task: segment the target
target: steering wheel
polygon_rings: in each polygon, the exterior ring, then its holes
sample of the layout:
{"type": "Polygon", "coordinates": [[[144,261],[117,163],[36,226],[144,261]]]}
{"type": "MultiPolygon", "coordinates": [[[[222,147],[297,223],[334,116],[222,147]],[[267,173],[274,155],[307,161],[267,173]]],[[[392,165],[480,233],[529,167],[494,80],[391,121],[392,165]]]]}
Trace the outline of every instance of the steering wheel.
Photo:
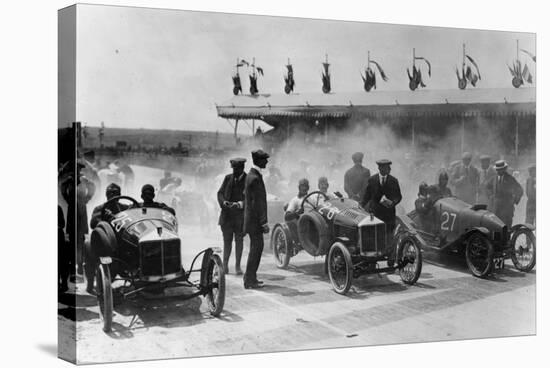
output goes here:
{"type": "Polygon", "coordinates": [[[304,210],[304,206],[305,202],[306,202],[312,206],[315,211],[319,206],[319,200],[320,196],[323,196],[325,201],[329,200],[329,199],[328,195],[320,191],[316,191],[308,193],[304,198],[303,198],[300,209],[303,214],[304,210]],[[317,194],[317,199],[315,204],[312,203],[309,199],[309,198],[314,195],[317,194]]]}
{"type": "Polygon", "coordinates": [[[106,205],[111,203],[114,202],[118,202],[121,200],[127,200],[133,203],[132,204],[130,208],[140,207],[139,206],[139,202],[133,198],[128,196],[120,195],[122,196],[116,196],[110,199],[105,202],[106,205]]]}

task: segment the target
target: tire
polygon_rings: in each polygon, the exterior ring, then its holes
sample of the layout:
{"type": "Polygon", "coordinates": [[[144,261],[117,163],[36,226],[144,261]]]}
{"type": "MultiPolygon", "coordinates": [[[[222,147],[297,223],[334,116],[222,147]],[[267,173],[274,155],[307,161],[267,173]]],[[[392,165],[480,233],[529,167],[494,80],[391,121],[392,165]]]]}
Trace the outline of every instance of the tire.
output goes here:
{"type": "Polygon", "coordinates": [[[521,228],[514,232],[511,239],[512,250],[511,251],[511,259],[516,269],[523,272],[530,272],[534,267],[536,263],[536,239],[532,231],[526,228],[521,228]],[[522,241],[524,237],[525,241],[523,243],[522,241]],[[520,244],[517,244],[519,240],[520,244]]]}
{"type": "Polygon", "coordinates": [[[468,267],[474,276],[479,277],[485,277],[492,272],[494,264],[493,262],[494,248],[491,242],[483,234],[476,232],[467,239],[465,251],[465,256],[468,267]]]}
{"type": "Polygon", "coordinates": [[[92,232],[90,239],[90,243],[91,249],[94,255],[98,257],[111,256],[115,256],[117,249],[117,242],[116,235],[112,227],[109,223],[102,221],[96,227],[92,232]]]}
{"type": "Polygon", "coordinates": [[[416,89],[418,86],[415,82],[414,80],[410,80],[409,85],[409,89],[412,91],[416,90],[416,89]]]}
{"type": "Polygon", "coordinates": [[[409,261],[413,259],[415,260],[411,263],[408,263],[403,267],[399,270],[402,281],[406,284],[411,285],[415,284],[420,276],[422,269],[422,254],[421,249],[418,243],[414,237],[407,235],[400,240],[399,254],[401,260],[409,259],[409,261]]]}
{"type": "Polygon", "coordinates": [[[351,256],[348,249],[340,242],[335,242],[330,248],[328,256],[328,272],[330,281],[335,292],[342,295],[346,294],[351,287],[353,275],[353,266],[351,256]]]}
{"type": "Polygon", "coordinates": [[[327,254],[330,245],[329,238],[329,229],[323,217],[318,212],[310,211],[301,215],[298,221],[298,238],[303,249],[309,254],[313,256],[321,256],[327,254]]]}
{"type": "Polygon", "coordinates": [[[276,226],[272,232],[271,241],[271,245],[274,257],[276,262],[276,266],[281,269],[287,269],[291,256],[290,255],[291,251],[290,242],[284,229],[280,226],[276,226]]]}
{"type": "Polygon", "coordinates": [[[467,84],[466,80],[464,79],[459,79],[458,84],[459,89],[464,90],[466,88],[467,84]]]}
{"type": "Polygon", "coordinates": [[[113,295],[109,265],[103,264],[99,264],[97,268],[96,277],[96,293],[99,306],[100,314],[103,324],[103,332],[110,332],[112,328],[113,312],[113,295]]]}
{"type": "Polygon", "coordinates": [[[517,77],[513,77],[512,81],[512,85],[516,88],[518,88],[522,85],[522,81],[521,79],[517,77]]]}
{"type": "Polygon", "coordinates": [[[233,89],[233,93],[234,95],[238,95],[240,91],[239,87],[234,87],[233,89]]]}
{"type": "Polygon", "coordinates": [[[290,94],[291,90],[290,86],[286,85],[285,86],[284,90],[286,94],[290,94]]]}
{"type": "Polygon", "coordinates": [[[207,264],[206,285],[209,289],[205,296],[210,314],[215,317],[219,316],[223,309],[225,300],[225,276],[223,264],[221,258],[216,254],[212,254],[207,264]]]}

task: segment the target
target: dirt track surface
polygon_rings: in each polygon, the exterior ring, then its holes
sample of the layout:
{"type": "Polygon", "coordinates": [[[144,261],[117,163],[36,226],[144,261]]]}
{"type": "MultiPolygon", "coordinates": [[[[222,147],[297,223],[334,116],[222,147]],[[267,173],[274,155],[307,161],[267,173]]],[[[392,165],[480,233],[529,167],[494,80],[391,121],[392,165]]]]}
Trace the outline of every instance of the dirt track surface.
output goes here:
{"type": "MultiPolygon", "coordinates": [[[[110,334],[103,333],[96,298],[85,293],[83,283],[77,284],[76,329],[78,362],[87,363],[214,355],[297,350],[330,347],[356,346],[535,334],[535,271],[526,274],[516,271],[508,260],[506,268],[487,280],[471,276],[463,261],[454,257],[424,253],[425,260],[421,277],[415,287],[402,284],[398,274],[370,275],[355,279],[348,295],[342,296],[332,291],[328,278],[324,273],[324,261],[302,253],[291,259],[289,270],[276,269],[267,241],[258,276],[267,285],[261,290],[245,290],[242,285],[242,278],[231,273],[227,277],[226,303],[223,314],[217,319],[209,315],[203,298],[181,301],[177,295],[165,298],[131,300],[115,305],[114,328],[110,334]]],[[[217,231],[204,234],[197,228],[180,227],[183,247],[182,264],[186,269],[196,253],[208,246],[221,246],[221,233],[217,231]]],[[[66,318],[74,308],[61,305],[61,328],[68,328],[73,322],[66,318]]],[[[244,267],[248,247],[245,242],[244,267]]]]}

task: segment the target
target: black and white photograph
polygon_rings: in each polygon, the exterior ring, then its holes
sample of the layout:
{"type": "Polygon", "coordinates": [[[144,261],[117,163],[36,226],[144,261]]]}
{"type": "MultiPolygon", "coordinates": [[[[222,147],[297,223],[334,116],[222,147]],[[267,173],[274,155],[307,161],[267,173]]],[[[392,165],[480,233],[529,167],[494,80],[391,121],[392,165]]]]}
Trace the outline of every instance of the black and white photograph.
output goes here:
{"type": "Polygon", "coordinates": [[[537,335],[537,152],[537,34],[529,32],[423,26],[397,24],[76,3],[58,11],[58,84],[57,167],[58,357],[66,361],[83,364],[265,353],[537,335]]]}

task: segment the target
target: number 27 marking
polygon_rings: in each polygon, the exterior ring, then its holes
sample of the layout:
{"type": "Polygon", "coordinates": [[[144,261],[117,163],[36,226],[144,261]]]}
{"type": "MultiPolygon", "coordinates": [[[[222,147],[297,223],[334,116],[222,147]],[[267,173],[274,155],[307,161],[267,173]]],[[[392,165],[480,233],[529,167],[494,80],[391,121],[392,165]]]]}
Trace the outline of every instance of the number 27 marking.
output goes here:
{"type": "Polygon", "coordinates": [[[441,229],[444,230],[448,230],[453,231],[457,213],[450,213],[446,211],[442,213],[442,216],[443,220],[441,224],[441,229]],[[450,225],[449,227],[449,223],[450,221],[450,225]]]}

